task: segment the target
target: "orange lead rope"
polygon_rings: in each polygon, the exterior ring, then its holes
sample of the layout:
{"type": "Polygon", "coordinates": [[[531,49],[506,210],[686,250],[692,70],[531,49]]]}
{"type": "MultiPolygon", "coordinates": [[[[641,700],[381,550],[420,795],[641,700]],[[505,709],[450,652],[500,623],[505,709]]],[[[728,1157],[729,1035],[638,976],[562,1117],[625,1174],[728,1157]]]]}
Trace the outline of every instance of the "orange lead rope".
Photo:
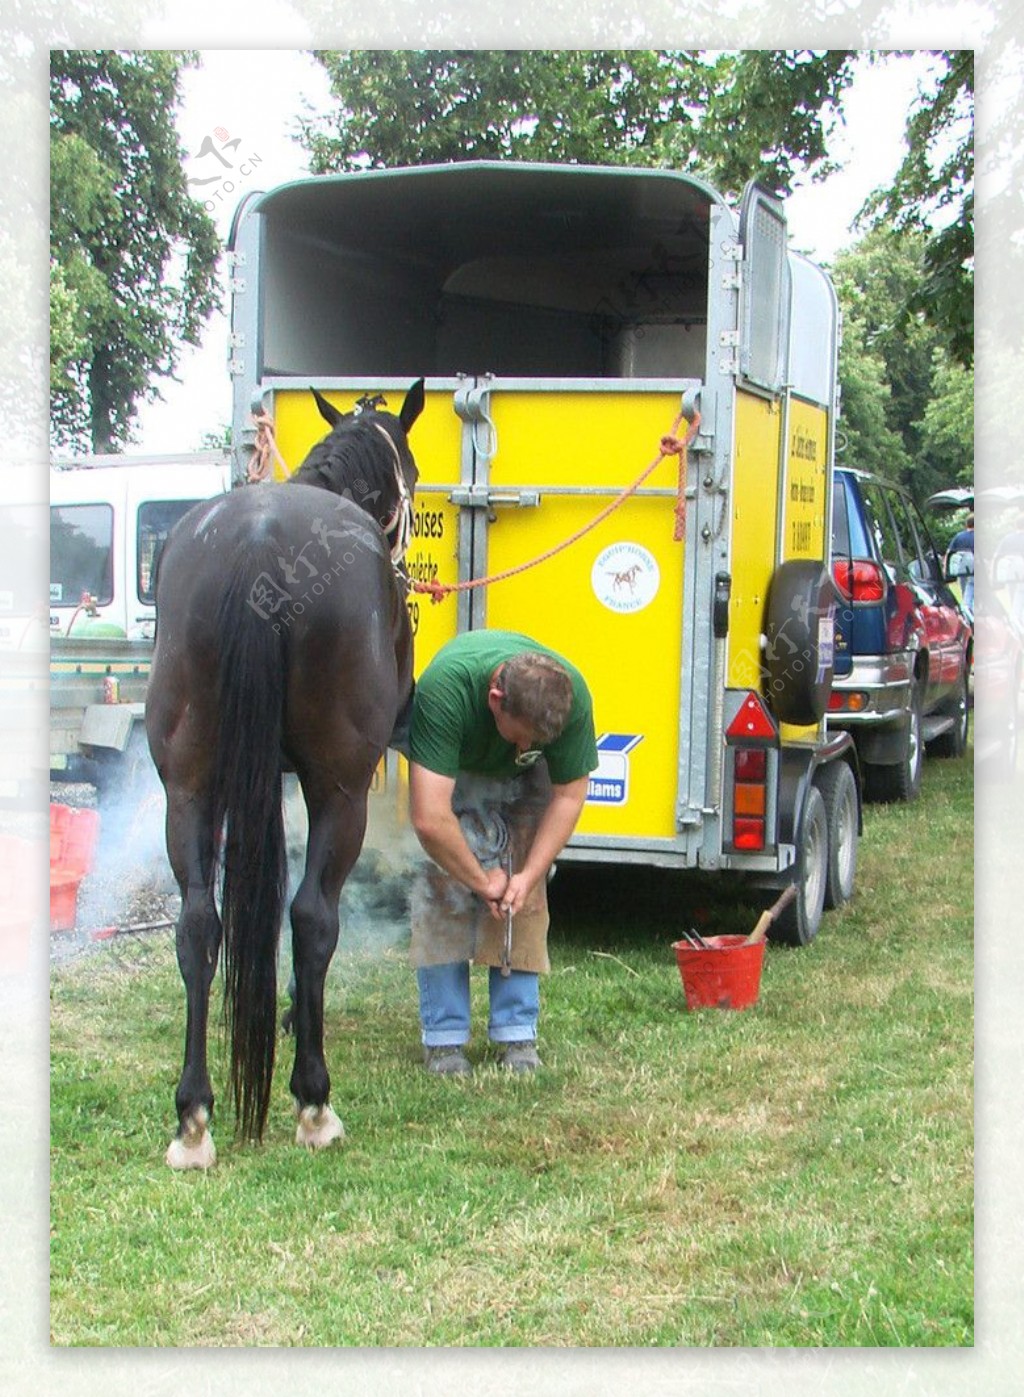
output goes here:
{"type": "Polygon", "coordinates": [[[675,435],[685,415],[682,411],[677,417],[670,432],[660,439],[658,454],[635,481],[624,490],[592,520],[568,538],[530,561],[490,576],[449,584],[436,581],[411,581],[410,591],[430,595],[433,602],[440,602],[447,595],[493,584],[524,572],[556,555],[578,541],[605,520],[631,496],[668,455],[677,455],[679,460],[673,541],[682,542],[685,535],[686,509],[685,499],[688,449],[697,435],[701,420],[699,412],[694,411],[685,435],[681,438],[675,435]]]}

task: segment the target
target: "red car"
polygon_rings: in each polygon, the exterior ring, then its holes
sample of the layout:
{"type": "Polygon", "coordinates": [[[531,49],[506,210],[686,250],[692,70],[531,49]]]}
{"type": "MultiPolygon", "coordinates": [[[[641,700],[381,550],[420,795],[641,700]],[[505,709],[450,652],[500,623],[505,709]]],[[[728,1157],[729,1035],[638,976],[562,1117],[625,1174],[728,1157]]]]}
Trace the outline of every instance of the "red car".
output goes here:
{"type": "Polygon", "coordinates": [[[965,751],[969,718],[969,680],[973,642],[971,627],[947,581],[926,524],[908,493],[896,484],[846,467],[836,468],[832,528],[833,575],[839,595],[835,631],[835,674],[828,716],[829,727],[851,732],[857,746],[867,798],[892,801],[912,801],[919,791],[926,743],[934,754],[959,757],[965,751]]]}

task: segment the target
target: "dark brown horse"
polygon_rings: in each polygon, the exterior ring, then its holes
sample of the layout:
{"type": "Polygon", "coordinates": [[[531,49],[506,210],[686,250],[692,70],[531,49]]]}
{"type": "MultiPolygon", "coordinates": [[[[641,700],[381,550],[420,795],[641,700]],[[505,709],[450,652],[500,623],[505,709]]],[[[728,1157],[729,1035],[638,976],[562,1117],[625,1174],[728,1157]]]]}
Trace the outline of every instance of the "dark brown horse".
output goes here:
{"type": "Polygon", "coordinates": [[[182,897],[175,944],[187,1002],[184,1066],[175,1097],[179,1127],[166,1156],[172,1168],[209,1167],[216,1158],[209,1127],[214,1101],[207,1065],[206,1038],[211,984],[223,939],[225,1010],[230,1039],[232,1096],[240,1129],[246,1137],[262,1138],[268,1109],[276,1039],[276,959],[286,886],[286,858],[282,806],[282,769],[295,770],[307,805],[309,829],[304,873],[292,902],[295,1056],[290,1085],[298,1114],[297,1142],[315,1148],[344,1135],[329,1101],[330,1081],[323,1053],[323,982],[339,936],[338,902],[365,835],[368,787],[412,688],[412,640],[403,586],[395,567],[409,538],[416,469],[406,438],[425,401],[422,379],[411,388],[397,417],[370,405],[344,416],[316,393],[319,409],[333,428],[287,483],[244,487],[196,507],[175,528],[161,557],[156,592],[158,628],[146,714],[149,745],[167,795],[167,851],[182,897]],[[219,915],[215,896],[219,867],[222,871],[219,915]]]}

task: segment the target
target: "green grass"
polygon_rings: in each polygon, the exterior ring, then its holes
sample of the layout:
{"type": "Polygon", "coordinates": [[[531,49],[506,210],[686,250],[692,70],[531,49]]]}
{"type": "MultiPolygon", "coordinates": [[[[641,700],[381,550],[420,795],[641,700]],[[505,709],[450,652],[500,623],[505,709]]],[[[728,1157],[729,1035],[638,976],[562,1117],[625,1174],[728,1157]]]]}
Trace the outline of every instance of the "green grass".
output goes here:
{"type": "MultiPolygon", "coordinates": [[[[414,981],[401,951],[338,955],[328,978],[327,1043],[334,1103],[348,1130],[346,1144],[313,1156],[297,1149],[287,1084],[292,1048],[282,1045],[266,1142],[260,1147],[234,1142],[226,1113],[217,1120],[218,1168],[177,1176],[163,1165],[182,1047],[183,997],[169,937],[114,941],[101,954],[54,971],[52,990],[51,1340],[58,1345],[653,1346],[929,1346],[973,1343],[972,844],[962,834],[971,817],[974,784],[969,760],[928,763],[922,798],[912,807],[869,807],[854,903],[827,917],[817,942],[803,950],[769,947],[758,1006],[744,1013],[687,1013],[670,943],[703,912],[714,930],[748,930],[762,904],[725,900],[714,884],[647,872],[562,870],[553,887],[552,974],[543,982],[543,1073],[525,1080],[502,1077],[479,1040],[472,1081],[431,1080],[420,1070],[414,981]]],[[[226,1100],[218,1036],[212,1037],[215,1085],[226,1100]]],[[[475,983],[478,1024],[485,1022],[485,984],[475,983]]]]}

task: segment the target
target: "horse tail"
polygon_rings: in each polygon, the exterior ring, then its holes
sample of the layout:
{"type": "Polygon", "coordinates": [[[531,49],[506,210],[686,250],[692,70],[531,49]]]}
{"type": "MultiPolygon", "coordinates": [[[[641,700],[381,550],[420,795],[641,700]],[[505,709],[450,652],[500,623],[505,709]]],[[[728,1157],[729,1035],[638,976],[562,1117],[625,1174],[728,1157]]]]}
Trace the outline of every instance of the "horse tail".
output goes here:
{"type": "Polygon", "coordinates": [[[245,1137],[261,1139],[269,1106],[276,1037],[276,960],[288,874],[282,808],[281,756],[287,670],[287,639],[282,627],[252,604],[252,584],[273,560],[269,556],[242,558],[222,600],[218,617],[219,654],[218,685],[219,736],[216,751],[214,829],[223,831],[222,919],[224,934],[224,999],[231,1060],[231,1089],[238,1124],[245,1137]]]}

